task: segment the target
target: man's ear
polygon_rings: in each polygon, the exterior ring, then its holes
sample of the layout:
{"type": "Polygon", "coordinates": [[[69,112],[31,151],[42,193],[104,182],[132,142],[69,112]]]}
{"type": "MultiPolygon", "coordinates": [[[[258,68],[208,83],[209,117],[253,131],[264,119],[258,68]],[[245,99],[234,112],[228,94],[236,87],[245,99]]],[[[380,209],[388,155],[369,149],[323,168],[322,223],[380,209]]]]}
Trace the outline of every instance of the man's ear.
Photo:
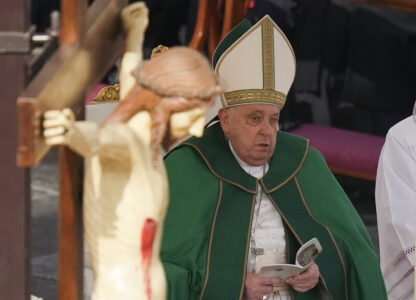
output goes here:
{"type": "Polygon", "coordinates": [[[230,115],[228,110],[225,108],[221,108],[218,112],[218,116],[224,133],[227,134],[229,129],[229,124],[230,120],[229,119],[230,115]]]}

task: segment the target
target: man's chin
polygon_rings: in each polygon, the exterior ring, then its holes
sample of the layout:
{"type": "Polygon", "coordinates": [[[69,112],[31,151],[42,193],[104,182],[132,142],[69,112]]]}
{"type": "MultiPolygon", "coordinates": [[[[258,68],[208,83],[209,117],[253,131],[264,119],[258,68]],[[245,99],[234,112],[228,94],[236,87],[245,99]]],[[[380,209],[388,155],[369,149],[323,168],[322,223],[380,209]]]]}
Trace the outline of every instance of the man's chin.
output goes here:
{"type": "Polygon", "coordinates": [[[259,156],[251,158],[250,161],[251,162],[246,162],[250,165],[255,166],[261,166],[268,162],[268,161],[270,157],[269,155],[262,155],[264,156],[259,156]]]}

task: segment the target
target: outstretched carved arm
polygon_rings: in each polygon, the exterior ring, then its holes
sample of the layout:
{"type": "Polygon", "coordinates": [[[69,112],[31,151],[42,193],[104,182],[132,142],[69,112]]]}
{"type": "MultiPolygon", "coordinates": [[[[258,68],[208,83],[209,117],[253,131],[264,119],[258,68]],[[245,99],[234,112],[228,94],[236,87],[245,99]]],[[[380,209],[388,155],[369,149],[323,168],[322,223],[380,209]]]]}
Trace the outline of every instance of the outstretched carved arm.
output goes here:
{"type": "Polygon", "coordinates": [[[127,94],[135,84],[136,80],[132,74],[132,71],[141,63],[143,54],[142,53],[142,47],[144,39],[144,35],[148,24],[148,10],[144,2],[139,2],[130,5],[123,9],[122,14],[122,22],[125,35],[125,52],[122,59],[121,64],[119,77],[120,83],[120,98],[122,101],[127,94]]]}
{"type": "Polygon", "coordinates": [[[84,157],[89,157],[97,155],[109,158],[129,160],[129,156],[125,152],[128,145],[128,136],[119,133],[122,131],[120,127],[127,126],[124,124],[115,124],[111,127],[99,128],[96,123],[85,121],[75,121],[73,112],[68,108],[61,110],[52,110],[45,113],[45,120],[43,123],[45,140],[47,144],[53,146],[62,145],[66,145],[79,154],[84,157]]]}

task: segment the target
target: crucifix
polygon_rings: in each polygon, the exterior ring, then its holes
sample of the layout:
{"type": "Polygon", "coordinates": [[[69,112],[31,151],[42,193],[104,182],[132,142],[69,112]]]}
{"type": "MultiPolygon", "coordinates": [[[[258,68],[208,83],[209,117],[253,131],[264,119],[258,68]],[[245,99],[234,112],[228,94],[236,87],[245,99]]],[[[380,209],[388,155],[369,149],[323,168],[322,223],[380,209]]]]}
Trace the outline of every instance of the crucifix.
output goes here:
{"type": "MultiPolygon", "coordinates": [[[[43,114],[46,110],[59,109],[70,107],[77,113],[77,119],[83,119],[84,101],[86,95],[113,64],[115,59],[121,54],[122,44],[120,13],[122,8],[127,4],[127,0],[96,0],[85,13],[87,6],[86,0],[71,1],[67,0],[62,0],[62,29],[60,39],[60,48],[31,83],[27,86],[18,99],[18,120],[19,130],[18,153],[18,166],[29,168],[40,162],[49,149],[41,136],[42,129],[41,122],[43,114]]],[[[63,146],[60,150],[60,179],[61,183],[59,221],[59,300],[73,300],[82,298],[82,221],[81,203],[82,159],[63,146]]],[[[29,296],[26,290],[25,299],[29,296]]]]}
{"type": "MultiPolygon", "coordinates": [[[[120,13],[123,7],[127,5],[128,0],[97,0],[87,9],[87,0],[61,0],[62,14],[60,47],[49,61],[21,94],[18,100],[18,124],[19,128],[18,147],[18,166],[29,168],[38,164],[49,150],[41,135],[41,117],[46,110],[70,107],[75,111],[78,119],[83,119],[85,97],[105,74],[121,54],[123,47],[120,13]]],[[[60,148],[60,187],[59,230],[58,250],[59,254],[58,287],[60,300],[74,300],[82,298],[82,216],[81,207],[82,159],[65,147],[60,148]]]]}

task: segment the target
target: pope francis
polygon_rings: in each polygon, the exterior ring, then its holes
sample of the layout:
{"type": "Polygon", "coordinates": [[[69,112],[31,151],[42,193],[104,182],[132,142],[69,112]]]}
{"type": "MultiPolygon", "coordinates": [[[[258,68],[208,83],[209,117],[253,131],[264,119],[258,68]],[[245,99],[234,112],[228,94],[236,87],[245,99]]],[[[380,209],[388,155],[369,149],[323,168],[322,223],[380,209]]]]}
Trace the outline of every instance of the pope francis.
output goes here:
{"type": "Polygon", "coordinates": [[[377,257],[365,227],[346,195],[329,170],[323,157],[317,150],[309,146],[309,140],[280,131],[278,125],[279,115],[295,75],[295,57],[290,43],[274,22],[267,16],[252,26],[247,20],[241,23],[218,45],[213,61],[215,72],[225,84],[227,90],[221,95],[222,107],[218,113],[219,122],[210,123],[202,138],[190,138],[168,154],[166,160],[170,189],[170,204],[165,224],[161,255],[168,281],[168,299],[182,300],[191,299],[257,299],[290,300],[307,299],[362,300],[387,299],[377,257]],[[300,246],[314,237],[318,238],[324,249],[315,262],[304,273],[287,279],[259,276],[261,266],[280,263],[294,263],[296,252],[300,246]]]}

